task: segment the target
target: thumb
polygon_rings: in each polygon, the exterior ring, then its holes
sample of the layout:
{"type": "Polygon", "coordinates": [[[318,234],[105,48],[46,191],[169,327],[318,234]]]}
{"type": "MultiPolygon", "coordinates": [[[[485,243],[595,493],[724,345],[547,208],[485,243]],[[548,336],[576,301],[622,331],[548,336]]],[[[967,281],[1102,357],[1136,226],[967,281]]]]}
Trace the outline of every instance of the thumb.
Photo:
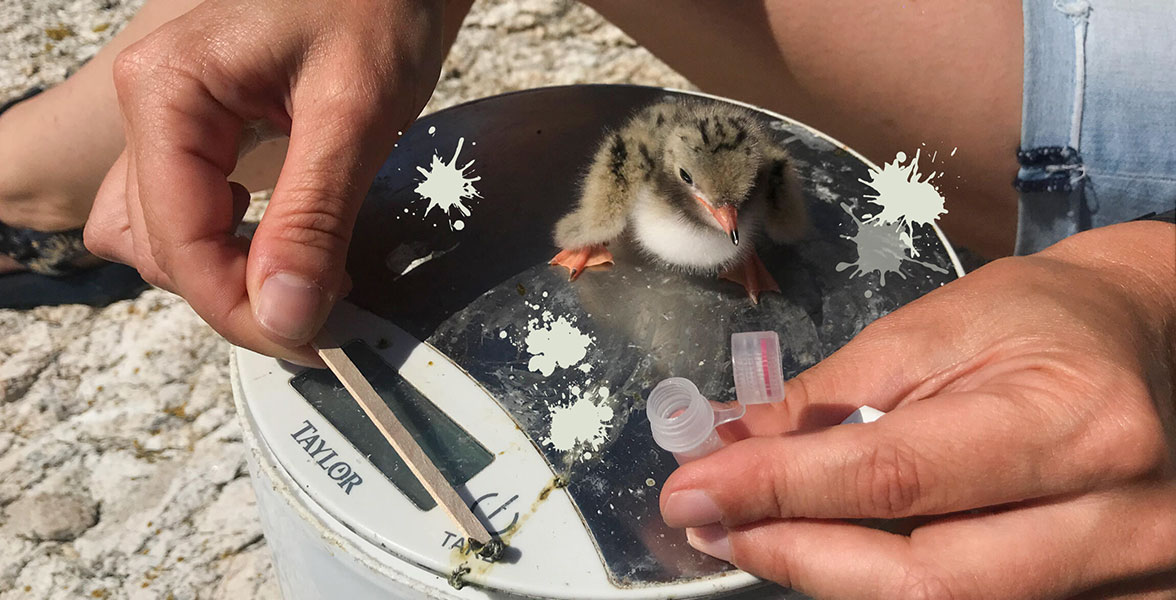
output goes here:
{"type": "Polygon", "coordinates": [[[311,107],[294,111],[288,153],[272,197],[251,244],[246,279],[255,319],[274,341],[290,347],[310,342],[326,319],[335,301],[346,293],[349,280],[345,271],[347,252],[357,214],[367,190],[395,141],[395,136],[385,136],[378,118],[378,102],[341,101],[338,95],[324,95],[311,100],[311,107]]]}

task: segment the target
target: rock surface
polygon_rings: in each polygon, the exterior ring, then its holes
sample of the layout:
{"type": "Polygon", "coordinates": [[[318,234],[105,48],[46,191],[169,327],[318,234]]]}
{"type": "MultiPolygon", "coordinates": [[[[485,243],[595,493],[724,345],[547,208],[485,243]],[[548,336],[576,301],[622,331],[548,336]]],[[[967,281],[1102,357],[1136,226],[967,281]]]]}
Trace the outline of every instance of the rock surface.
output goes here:
{"type": "Polygon", "coordinates": [[[73,540],[95,525],[98,519],[98,506],[92,499],[73,493],[42,493],[34,495],[25,495],[7,507],[8,518],[12,525],[12,531],[17,535],[37,541],[56,541],[63,542],[73,540]]]}
{"type": "MultiPolygon", "coordinates": [[[[153,289],[139,298],[100,309],[71,306],[0,312],[0,600],[31,598],[278,598],[276,575],[261,531],[230,391],[227,345],[176,296],[153,289]]],[[[487,95],[536,86],[586,82],[641,83],[685,88],[690,85],[590,10],[573,2],[546,0],[479,0],[445,66],[429,111],[487,95]]],[[[138,0],[0,0],[0,102],[36,85],[53,85],[91,56],[138,9],[138,0]]]]}

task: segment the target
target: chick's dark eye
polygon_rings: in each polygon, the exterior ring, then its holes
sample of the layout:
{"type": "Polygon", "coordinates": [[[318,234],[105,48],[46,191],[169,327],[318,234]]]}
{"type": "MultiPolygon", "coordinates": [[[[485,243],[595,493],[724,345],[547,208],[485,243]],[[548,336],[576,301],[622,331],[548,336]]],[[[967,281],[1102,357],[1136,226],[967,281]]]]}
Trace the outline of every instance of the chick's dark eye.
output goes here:
{"type": "Polygon", "coordinates": [[[686,183],[692,185],[693,181],[689,173],[683,169],[680,169],[679,174],[682,180],[686,183]]]}

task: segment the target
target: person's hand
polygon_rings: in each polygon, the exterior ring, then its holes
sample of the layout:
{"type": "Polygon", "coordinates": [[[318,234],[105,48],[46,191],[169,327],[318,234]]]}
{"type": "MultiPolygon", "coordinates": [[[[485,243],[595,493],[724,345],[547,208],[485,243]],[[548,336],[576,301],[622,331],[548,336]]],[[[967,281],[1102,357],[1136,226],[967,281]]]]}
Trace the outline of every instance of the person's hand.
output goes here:
{"type": "Polygon", "coordinates": [[[966,598],[1173,597],[1176,591],[1176,423],[1173,386],[1176,325],[1176,226],[1151,222],[1120,225],[1080,234],[1034,256],[995,262],[873,323],[842,349],[788,383],[786,402],[748,415],[737,437],[750,436],[677,470],[662,488],[661,511],[669,526],[686,527],[691,545],[753,573],[820,598],[966,598]],[[890,412],[875,423],[832,427],[862,404],[890,412]],[[905,522],[909,535],[889,533],[846,520],[920,517],[905,522]]]}
{"type": "Polygon", "coordinates": [[[209,0],[125,50],[116,61],[114,74],[128,145],[99,190],[86,230],[86,244],[96,255],[135,266],[147,281],[180,294],[215,329],[233,343],[267,354],[312,364],[318,362],[307,345],[350,282],[343,270],[352,229],[362,198],[398,136],[418,114],[434,89],[443,55],[441,2],[435,0],[209,0]],[[227,179],[257,123],[290,135],[288,154],[270,204],[250,243],[234,234],[248,204],[247,190],[227,179]]]}

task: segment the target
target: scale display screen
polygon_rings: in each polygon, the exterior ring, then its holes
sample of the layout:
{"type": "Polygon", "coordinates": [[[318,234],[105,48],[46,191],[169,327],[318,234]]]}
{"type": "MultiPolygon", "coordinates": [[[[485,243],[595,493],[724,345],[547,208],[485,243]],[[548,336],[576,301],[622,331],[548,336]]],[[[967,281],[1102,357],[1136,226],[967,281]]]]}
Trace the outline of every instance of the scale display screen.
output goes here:
{"type": "MultiPolygon", "coordinates": [[[[341,347],[449,482],[455,486],[462,485],[493,462],[495,456],[441,411],[363,341],[352,341],[341,347]]],[[[291,385],[307,402],[329,422],[393,484],[417,507],[426,512],[437,504],[416,477],[334,375],[327,369],[309,369],[292,378],[291,385]]]]}

